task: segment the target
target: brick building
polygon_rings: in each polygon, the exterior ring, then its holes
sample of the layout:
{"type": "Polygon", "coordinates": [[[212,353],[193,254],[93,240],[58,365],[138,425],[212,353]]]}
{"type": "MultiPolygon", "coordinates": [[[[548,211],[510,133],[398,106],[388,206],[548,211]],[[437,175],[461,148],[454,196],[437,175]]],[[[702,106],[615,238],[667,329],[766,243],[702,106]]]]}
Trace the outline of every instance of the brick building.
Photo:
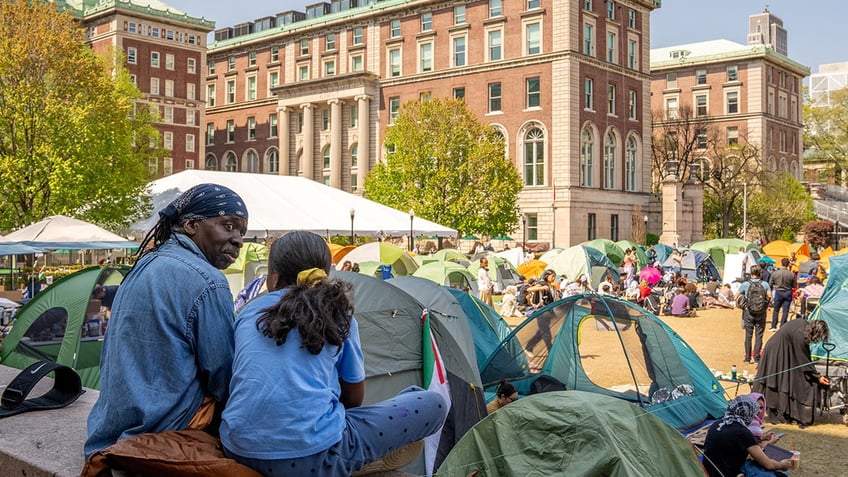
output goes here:
{"type": "Polygon", "coordinates": [[[148,165],[154,176],[168,175],[181,170],[195,168],[203,156],[202,126],[205,122],[205,104],[202,97],[203,77],[206,67],[206,36],[213,30],[214,22],[192,17],[157,0],[65,0],[56,2],[59,8],[70,9],[72,14],[87,29],[86,38],[96,52],[105,54],[120,50],[125,56],[127,69],[145,97],[144,101],[158,108],[160,119],[156,126],[160,134],[160,146],[169,153],[148,165]]]}
{"type": "Polygon", "coordinates": [[[366,173],[386,155],[381,142],[402,102],[433,97],[463,97],[473,112],[504,134],[508,154],[525,181],[519,202],[524,226],[512,236],[563,248],[598,236],[617,240],[643,236],[650,189],[650,113],[649,50],[650,12],[661,5],[659,0],[547,0],[450,2],[427,0],[336,0],[308,6],[305,12],[290,11],[214,31],[216,41],[209,46],[204,92],[207,103],[204,164],[207,169],[305,176],[343,190],[361,193],[366,173]]]}

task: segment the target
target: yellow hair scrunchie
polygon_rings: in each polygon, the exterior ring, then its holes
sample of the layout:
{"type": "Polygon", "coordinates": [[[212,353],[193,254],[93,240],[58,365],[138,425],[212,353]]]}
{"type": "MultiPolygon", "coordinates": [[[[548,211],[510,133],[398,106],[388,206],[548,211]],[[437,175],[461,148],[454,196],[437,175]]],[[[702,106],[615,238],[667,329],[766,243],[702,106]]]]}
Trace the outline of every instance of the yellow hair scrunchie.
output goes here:
{"type": "Polygon", "coordinates": [[[298,273],[297,278],[297,286],[309,288],[313,287],[320,283],[326,282],[328,277],[326,273],[323,269],[315,268],[309,268],[311,269],[304,270],[298,273]]]}

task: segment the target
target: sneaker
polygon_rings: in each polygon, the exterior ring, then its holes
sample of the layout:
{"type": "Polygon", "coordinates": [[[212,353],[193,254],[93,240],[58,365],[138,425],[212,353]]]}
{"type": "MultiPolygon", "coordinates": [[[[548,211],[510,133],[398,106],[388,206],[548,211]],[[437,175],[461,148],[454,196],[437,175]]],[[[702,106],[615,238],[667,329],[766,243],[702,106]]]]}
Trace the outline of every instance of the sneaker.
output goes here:
{"type": "Polygon", "coordinates": [[[776,327],[772,327],[767,331],[773,332],[777,331],[777,328],[776,327]]]}

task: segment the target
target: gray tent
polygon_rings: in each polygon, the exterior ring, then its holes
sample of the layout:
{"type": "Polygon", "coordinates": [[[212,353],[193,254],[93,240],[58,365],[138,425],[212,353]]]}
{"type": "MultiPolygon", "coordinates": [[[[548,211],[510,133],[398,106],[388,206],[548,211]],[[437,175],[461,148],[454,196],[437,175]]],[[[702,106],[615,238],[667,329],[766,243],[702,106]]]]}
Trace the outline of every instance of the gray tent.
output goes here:
{"type": "MultiPolygon", "coordinates": [[[[353,288],[355,315],[359,324],[361,341],[365,360],[366,384],[365,404],[374,403],[391,397],[410,385],[422,385],[422,316],[425,311],[424,305],[402,290],[379,279],[358,273],[333,271],[332,276],[350,283],[353,288]]],[[[451,408],[442,433],[435,465],[438,466],[457,441],[477,422],[486,415],[486,403],[482,393],[482,385],[473,352],[473,341],[467,323],[463,325],[457,320],[447,320],[431,315],[431,327],[442,356],[447,373],[450,388],[451,408]]],[[[419,458],[416,462],[407,467],[407,471],[420,475],[424,474],[423,458],[419,458]]]]}

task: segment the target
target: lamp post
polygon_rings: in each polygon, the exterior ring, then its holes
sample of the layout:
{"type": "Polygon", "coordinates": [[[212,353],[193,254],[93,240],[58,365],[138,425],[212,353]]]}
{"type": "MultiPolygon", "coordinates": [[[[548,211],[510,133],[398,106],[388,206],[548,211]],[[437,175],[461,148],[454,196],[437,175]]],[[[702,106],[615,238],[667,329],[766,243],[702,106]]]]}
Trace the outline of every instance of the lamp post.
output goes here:
{"type": "Polygon", "coordinates": [[[410,221],[409,245],[409,250],[412,251],[413,249],[413,235],[414,229],[413,231],[414,217],[414,210],[410,209],[409,213],[410,221]]]}
{"type": "Polygon", "coordinates": [[[649,218],[648,214],[643,216],[644,228],[644,236],[645,244],[647,247],[648,237],[648,224],[649,218]]]}
{"type": "Polygon", "coordinates": [[[350,234],[350,244],[354,246],[354,227],[355,209],[351,207],[350,212],[351,229],[350,234]]]}
{"type": "Polygon", "coordinates": [[[747,182],[743,182],[743,221],[742,230],[743,240],[747,240],[747,182]]]}
{"type": "Polygon", "coordinates": [[[526,253],[527,245],[526,247],[527,237],[527,216],[525,213],[523,216],[523,236],[522,234],[523,242],[523,249],[524,253],[526,253]]]}

